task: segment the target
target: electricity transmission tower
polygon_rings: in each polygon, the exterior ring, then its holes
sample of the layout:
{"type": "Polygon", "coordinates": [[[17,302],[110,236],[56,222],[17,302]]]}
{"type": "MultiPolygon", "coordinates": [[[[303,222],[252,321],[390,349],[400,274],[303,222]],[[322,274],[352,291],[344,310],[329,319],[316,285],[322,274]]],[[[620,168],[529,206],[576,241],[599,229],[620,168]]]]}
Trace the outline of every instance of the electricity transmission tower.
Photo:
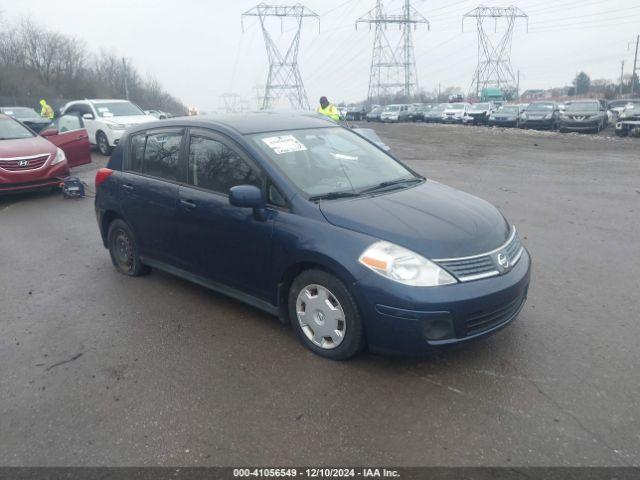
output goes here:
{"type": "Polygon", "coordinates": [[[503,7],[491,7],[479,6],[463,16],[462,26],[464,31],[464,21],[468,18],[476,18],[478,41],[478,64],[471,85],[470,92],[474,92],[477,98],[483,89],[492,87],[504,90],[513,90],[517,82],[511,65],[510,55],[515,24],[518,18],[526,18],[528,30],[528,15],[515,6],[503,7]],[[497,43],[493,43],[490,34],[491,22],[496,33],[499,19],[505,19],[507,27],[497,43]]]}
{"type": "Polygon", "coordinates": [[[418,84],[412,32],[420,24],[426,24],[429,29],[429,22],[411,4],[410,0],[404,0],[402,13],[398,15],[387,14],[384,10],[383,0],[376,0],[376,6],[356,21],[356,30],[359,23],[364,23],[375,27],[375,34],[370,73],[368,96],[368,104],[376,103],[381,104],[384,98],[402,91],[406,101],[418,90],[418,84]],[[401,35],[400,42],[394,47],[391,43],[387,34],[387,25],[398,25],[401,35]]]}
{"type": "Polygon", "coordinates": [[[219,96],[219,103],[221,108],[227,113],[239,113],[240,95],[236,93],[224,93],[219,96]]]}
{"type": "Polygon", "coordinates": [[[311,10],[300,4],[289,6],[267,5],[262,3],[240,15],[243,22],[245,17],[258,17],[261,26],[268,57],[269,67],[261,109],[270,109],[281,97],[286,97],[293,108],[299,110],[309,110],[310,107],[297,62],[302,25],[305,18],[317,19],[319,24],[319,16],[311,10]],[[295,21],[297,29],[284,55],[280,51],[268,30],[267,19],[271,17],[280,18],[281,24],[281,33],[284,19],[291,18],[295,21]]]}

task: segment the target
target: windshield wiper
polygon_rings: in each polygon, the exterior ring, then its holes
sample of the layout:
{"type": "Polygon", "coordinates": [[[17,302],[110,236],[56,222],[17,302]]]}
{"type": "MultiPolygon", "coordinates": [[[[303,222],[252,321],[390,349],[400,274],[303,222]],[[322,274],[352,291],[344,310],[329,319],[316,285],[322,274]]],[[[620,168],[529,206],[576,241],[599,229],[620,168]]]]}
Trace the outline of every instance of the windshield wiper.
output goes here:
{"type": "Polygon", "coordinates": [[[359,196],[359,193],[353,192],[330,192],[325,194],[317,195],[309,197],[309,201],[325,200],[329,200],[342,198],[355,197],[359,196]]]}
{"type": "Polygon", "coordinates": [[[382,190],[386,190],[387,188],[396,186],[400,187],[404,185],[423,181],[423,178],[418,177],[409,178],[399,179],[391,181],[386,181],[360,191],[361,194],[365,193],[369,193],[382,190]]]}

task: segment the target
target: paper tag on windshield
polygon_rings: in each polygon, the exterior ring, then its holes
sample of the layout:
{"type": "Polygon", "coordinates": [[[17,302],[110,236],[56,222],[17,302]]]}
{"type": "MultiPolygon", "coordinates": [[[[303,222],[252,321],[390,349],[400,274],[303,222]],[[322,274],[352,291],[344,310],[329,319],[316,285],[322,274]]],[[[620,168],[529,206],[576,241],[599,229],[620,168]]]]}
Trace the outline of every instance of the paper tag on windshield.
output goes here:
{"type": "Polygon", "coordinates": [[[109,108],[105,107],[98,107],[97,110],[102,113],[110,111],[109,110],[109,108]]]}
{"type": "Polygon", "coordinates": [[[285,135],[281,136],[263,138],[262,141],[273,150],[276,154],[280,155],[281,154],[307,150],[307,148],[292,135],[285,135]]]}

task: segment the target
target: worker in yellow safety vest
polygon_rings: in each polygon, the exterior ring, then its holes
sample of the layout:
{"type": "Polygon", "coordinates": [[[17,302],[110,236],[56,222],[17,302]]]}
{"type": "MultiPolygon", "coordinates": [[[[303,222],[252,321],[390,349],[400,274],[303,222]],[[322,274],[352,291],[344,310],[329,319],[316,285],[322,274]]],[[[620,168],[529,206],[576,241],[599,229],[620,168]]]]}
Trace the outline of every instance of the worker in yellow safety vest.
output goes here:
{"type": "Polygon", "coordinates": [[[51,106],[48,105],[44,99],[40,99],[40,104],[42,108],[40,113],[42,117],[47,118],[51,120],[53,120],[54,116],[54,112],[51,106]]]}
{"type": "Polygon", "coordinates": [[[320,99],[320,105],[317,109],[317,112],[330,118],[335,121],[339,121],[340,117],[337,108],[328,101],[327,97],[323,96],[320,99]]]}

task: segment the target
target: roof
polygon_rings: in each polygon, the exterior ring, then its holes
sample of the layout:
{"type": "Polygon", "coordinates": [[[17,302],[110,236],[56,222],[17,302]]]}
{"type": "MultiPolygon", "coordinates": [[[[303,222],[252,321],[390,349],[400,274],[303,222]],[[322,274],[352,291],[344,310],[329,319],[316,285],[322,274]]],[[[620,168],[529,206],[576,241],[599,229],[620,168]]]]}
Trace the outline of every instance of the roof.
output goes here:
{"type": "Polygon", "coordinates": [[[118,102],[122,103],[129,102],[129,100],[123,99],[87,99],[91,102],[96,103],[103,103],[107,102],[112,103],[118,102]]]}
{"type": "Polygon", "coordinates": [[[319,128],[337,126],[337,124],[327,118],[314,113],[287,113],[262,112],[258,113],[208,115],[173,118],[161,121],[161,125],[183,125],[204,126],[224,126],[232,129],[242,134],[246,134],[299,129],[319,128]]]}

